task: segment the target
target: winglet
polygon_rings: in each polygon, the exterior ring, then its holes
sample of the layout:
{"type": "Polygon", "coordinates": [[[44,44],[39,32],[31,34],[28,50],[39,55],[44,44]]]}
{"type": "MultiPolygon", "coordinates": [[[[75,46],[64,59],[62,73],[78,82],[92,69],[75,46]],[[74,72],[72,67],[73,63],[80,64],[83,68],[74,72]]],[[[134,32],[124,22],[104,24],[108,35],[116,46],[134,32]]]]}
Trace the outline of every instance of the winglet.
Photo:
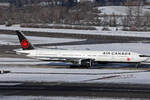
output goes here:
{"type": "Polygon", "coordinates": [[[34,49],[33,45],[32,45],[21,31],[16,31],[16,33],[20,41],[21,46],[23,50],[33,50],[34,49]]]}

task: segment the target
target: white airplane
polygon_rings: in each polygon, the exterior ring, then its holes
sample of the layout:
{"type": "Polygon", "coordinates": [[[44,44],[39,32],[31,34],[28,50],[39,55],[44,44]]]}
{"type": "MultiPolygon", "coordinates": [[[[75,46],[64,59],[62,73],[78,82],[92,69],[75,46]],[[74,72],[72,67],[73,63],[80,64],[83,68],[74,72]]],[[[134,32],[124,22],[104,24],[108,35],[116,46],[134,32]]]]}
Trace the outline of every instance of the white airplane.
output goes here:
{"type": "Polygon", "coordinates": [[[70,62],[74,64],[77,64],[84,67],[91,67],[95,64],[93,63],[134,63],[138,66],[137,67],[143,62],[146,62],[150,56],[139,54],[134,52],[122,51],[99,51],[81,50],[70,50],[46,49],[35,49],[31,43],[30,43],[22,32],[18,31],[16,31],[17,34],[21,44],[21,46],[23,50],[19,50],[15,52],[18,54],[24,54],[29,57],[45,61],[51,61],[66,62],[70,62]]]}

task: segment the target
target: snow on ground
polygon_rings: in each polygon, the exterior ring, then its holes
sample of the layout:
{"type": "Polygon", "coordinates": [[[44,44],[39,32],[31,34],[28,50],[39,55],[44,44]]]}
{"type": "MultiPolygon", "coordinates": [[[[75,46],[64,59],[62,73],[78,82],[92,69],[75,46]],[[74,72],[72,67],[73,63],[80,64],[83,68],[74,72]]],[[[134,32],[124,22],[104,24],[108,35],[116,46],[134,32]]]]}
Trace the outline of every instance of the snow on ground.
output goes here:
{"type": "Polygon", "coordinates": [[[22,67],[14,67],[16,66],[4,67],[2,65],[1,69],[5,70],[9,70],[13,73],[4,74],[0,74],[0,81],[14,81],[27,82],[25,81],[32,82],[67,82],[86,83],[101,83],[105,82],[110,83],[123,83],[140,84],[150,84],[150,78],[147,76],[150,76],[150,72],[144,72],[144,70],[125,70],[117,69],[119,70],[113,69],[64,69],[40,68],[22,67]]]}
{"type": "Polygon", "coordinates": [[[115,30],[109,31],[93,30],[83,30],[67,29],[58,29],[42,28],[22,28],[18,26],[15,26],[7,27],[3,25],[0,25],[0,30],[17,30],[24,31],[39,32],[50,32],[50,34],[55,33],[59,33],[74,34],[84,34],[97,35],[101,35],[116,36],[125,36],[140,37],[150,37],[150,33],[148,32],[139,32],[123,31],[119,30],[117,31],[115,30]]]}
{"type": "MultiPolygon", "coordinates": [[[[126,6],[105,6],[103,7],[98,7],[98,8],[101,12],[101,14],[105,14],[110,15],[114,14],[117,15],[127,15],[128,9],[128,7],[126,6]]],[[[150,12],[149,7],[150,6],[143,6],[141,12],[142,10],[142,15],[146,14],[144,13],[149,13],[150,12]]],[[[137,7],[132,7],[132,10],[135,10],[136,8],[137,7]]]]}
{"type": "MultiPolygon", "coordinates": [[[[125,100],[130,98],[123,98],[119,97],[121,98],[115,97],[117,98],[113,97],[114,98],[110,97],[89,97],[85,96],[87,97],[83,97],[79,96],[81,97],[75,96],[73,97],[69,96],[65,97],[67,96],[0,96],[0,100],[125,100]]],[[[141,99],[133,98],[131,99],[137,100],[141,100],[142,98],[141,99]]],[[[147,99],[142,99],[145,100],[147,99]]]]}
{"type": "MultiPolygon", "coordinates": [[[[17,58],[13,59],[14,58],[0,58],[0,70],[8,70],[12,72],[13,73],[4,74],[0,74],[0,81],[18,81],[23,82],[27,81],[36,82],[75,82],[79,83],[92,82],[104,82],[100,80],[106,80],[102,78],[106,78],[107,81],[106,82],[110,82],[111,78],[107,80],[107,77],[111,77],[111,76],[115,77],[117,74],[118,79],[114,78],[113,77],[111,82],[115,82],[113,79],[120,81],[126,82],[128,80],[122,80],[123,78],[127,79],[126,78],[132,79],[135,78],[136,74],[135,76],[130,73],[134,72],[132,73],[137,72],[142,70],[125,70],[117,69],[119,70],[113,69],[110,70],[106,69],[63,69],[65,68],[58,69],[47,67],[48,68],[36,67],[31,67],[27,65],[30,64],[34,64],[34,65],[38,63],[39,65],[39,63],[44,64],[41,62],[36,62],[35,64],[34,60],[17,58]],[[13,61],[14,63],[16,60],[16,64],[20,64],[20,62],[25,63],[21,66],[19,66],[13,65],[13,61]],[[126,74],[118,77],[119,73],[126,73],[126,74]],[[128,75],[127,73],[128,71],[129,73],[128,75]],[[91,81],[92,80],[94,81],[91,81]]],[[[137,80],[133,81],[134,82],[140,82],[141,78],[140,76],[140,80],[137,80]]],[[[146,81],[142,81],[142,82],[149,83],[150,80],[146,81]]],[[[130,80],[129,79],[129,83],[131,81],[132,84],[132,81],[130,80]]],[[[45,62],[48,63],[50,62],[45,62]]],[[[145,77],[144,75],[143,77],[145,77]]]]}
{"type": "Polygon", "coordinates": [[[118,15],[127,15],[127,12],[128,8],[124,6],[106,6],[102,7],[98,7],[98,10],[102,11],[101,12],[101,14],[105,14],[109,15],[113,14],[118,15]]]}
{"type": "MultiPolygon", "coordinates": [[[[80,39],[74,39],[62,38],[58,38],[44,37],[32,36],[27,36],[27,38],[30,39],[28,40],[32,42],[30,43],[36,44],[40,44],[53,43],[57,43],[68,42],[79,41],[83,41],[80,39]]],[[[0,34],[0,44],[3,45],[19,45],[19,40],[17,36],[18,35],[12,35],[0,34]]]]}
{"type": "Polygon", "coordinates": [[[39,68],[26,66],[27,67],[18,67],[13,65],[11,66],[6,66],[8,65],[4,66],[0,65],[0,69],[3,70],[1,69],[6,70],[11,70],[13,72],[28,72],[33,73],[31,72],[36,73],[41,73],[39,72],[44,73],[78,73],[76,74],[81,73],[88,73],[86,74],[91,73],[95,74],[93,73],[97,74],[95,73],[99,74],[97,73],[101,74],[106,73],[110,73],[114,72],[112,73],[125,72],[135,72],[131,70],[121,70],[117,69],[119,70],[114,69],[110,70],[104,69],[66,69],[60,68],[62,69],[49,68],[51,67],[47,68],[41,68],[43,67],[39,68]]]}
{"type": "MultiPolygon", "coordinates": [[[[8,58],[0,58],[0,69],[3,70],[9,70],[14,73],[4,74],[0,74],[0,81],[19,81],[24,82],[24,81],[43,82],[72,82],[83,83],[87,82],[94,83],[101,83],[105,82],[110,83],[127,83],[136,84],[134,83],[141,84],[150,84],[150,78],[147,76],[150,76],[150,72],[139,72],[144,70],[135,70],[109,69],[63,69],[47,68],[43,68],[29,67],[25,64],[39,64],[45,63],[44,62],[35,60],[15,58],[16,59],[8,58]],[[12,64],[15,62],[15,64],[22,63],[24,63],[24,65],[21,66],[23,67],[18,67],[12,64]],[[27,72],[26,74],[20,73],[17,72],[27,72]],[[7,64],[10,64],[8,67],[7,64]],[[125,73],[128,72],[130,73],[125,73]]],[[[115,44],[103,44],[87,45],[67,46],[62,46],[63,48],[74,49],[84,49],[89,48],[92,50],[111,50],[132,51],[150,55],[150,50],[149,48],[150,44],[146,43],[125,43],[121,44],[117,43],[115,44]]],[[[45,62],[48,63],[50,62],[45,62]]]]}
{"type": "MultiPolygon", "coordinates": [[[[26,64],[38,64],[33,62],[35,60],[17,58],[13,59],[14,58],[0,58],[1,62],[0,63],[0,70],[7,70],[11,71],[11,73],[5,74],[0,74],[0,81],[14,81],[27,82],[25,81],[32,82],[68,82],[87,83],[99,83],[103,82],[114,83],[120,83],[118,82],[125,83],[133,83],[146,84],[150,84],[150,80],[148,76],[150,75],[150,72],[144,72],[144,70],[131,70],[113,69],[65,69],[63,68],[59,69],[47,67],[46,68],[38,67],[31,67],[26,64]],[[16,61],[16,64],[20,64],[18,63],[20,62],[24,63],[23,65],[18,67],[15,65],[13,65],[13,61],[16,61]],[[25,63],[23,62],[27,62],[25,63]]],[[[43,64],[42,63],[42,62],[38,62],[39,63],[43,64]]]]}

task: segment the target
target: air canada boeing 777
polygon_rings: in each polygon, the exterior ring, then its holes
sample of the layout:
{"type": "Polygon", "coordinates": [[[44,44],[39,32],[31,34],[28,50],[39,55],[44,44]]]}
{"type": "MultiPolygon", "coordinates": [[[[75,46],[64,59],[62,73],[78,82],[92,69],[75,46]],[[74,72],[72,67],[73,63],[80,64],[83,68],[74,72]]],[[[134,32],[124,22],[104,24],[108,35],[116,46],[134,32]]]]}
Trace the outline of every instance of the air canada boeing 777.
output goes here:
{"type": "Polygon", "coordinates": [[[70,62],[74,64],[77,64],[84,67],[91,67],[96,63],[134,63],[138,66],[139,65],[143,62],[146,62],[150,56],[139,54],[134,52],[122,51],[99,51],[81,50],[67,50],[49,49],[36,49],[29,41],[22,32],[18,31],[16,31],[18,37],[20,41],[21,46],[23,50],[19,50],[15,52],[18,54],[24,54],[29,57],[45,61],[51,61],[66,62],[70,62]]]}

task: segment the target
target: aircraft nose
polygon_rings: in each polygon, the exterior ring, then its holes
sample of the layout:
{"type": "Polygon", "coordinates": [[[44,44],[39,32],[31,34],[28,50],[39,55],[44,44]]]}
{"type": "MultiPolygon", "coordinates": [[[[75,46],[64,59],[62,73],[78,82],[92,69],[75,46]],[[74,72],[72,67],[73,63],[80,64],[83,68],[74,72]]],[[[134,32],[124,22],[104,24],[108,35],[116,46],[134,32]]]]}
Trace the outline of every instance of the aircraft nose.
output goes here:
{"type": "Polygon", "coordinates": [[[146,60],[149,60],[149,57],[147,57],[146,60]]]}
{"type": "Polygon", "coordinates": [[[150,57],[150,56],[146,55],[140,55],[138,56],[142,59],[140,60],[147,61],[150,57]]]}

